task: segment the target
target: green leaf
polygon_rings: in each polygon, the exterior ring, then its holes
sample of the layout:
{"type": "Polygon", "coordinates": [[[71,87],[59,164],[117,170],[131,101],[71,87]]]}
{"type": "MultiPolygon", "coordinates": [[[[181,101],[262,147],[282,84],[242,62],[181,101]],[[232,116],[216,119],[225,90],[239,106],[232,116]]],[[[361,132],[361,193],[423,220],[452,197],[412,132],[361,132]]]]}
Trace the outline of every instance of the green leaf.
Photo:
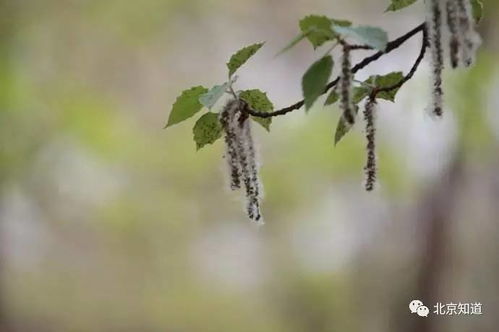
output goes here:
{"type": "MultiPolygon", "coordinates": [[[[353,95],[352,99],[354,104],[354,112],[356,116],[360,107],[357,104],[370,94],[371,88],[364,86],[358,86],[353,88],[353,95]]],[[[343,137],[349,132],[352,126],[347,122],[345,120],[343,116],[341,116],[338,122],[334,140],[335,145],[340,142],[343,137]]]]}
{"type": "Polygon", "coordinates": [[[264,118],[251,116],[251,119],[259,124],[266,130],[269,132],[270,132],[270,126],[272,122],[272,119],[270,118],[264,118]]]}
{"type": "Polygon", "coordinates": [[[277,53],[277,55],[280,55],[285,52],[288,51],[295,46],[300,42],[307,37],[307,34],[302,32],[303,33],[301,33],[290,41],[284,48],[277,53]]]}
{"type": "Polygon", "coordinates": [[[332,71],[333,65],[333,61],[332,57],[328,55],[320,59],[313,64],[307,71],[304,75],[302,81],[302,88],[305,101],[305,109],[308,110],[313,105],[317,98],[323,94],[327,84],[332,71]]]}
{"type": "Polygon", "coordinates": [[[302,32],[308,39],[313,45],[314,49],[322,45],[326,42],[330,40],[334,39],[335,35],[331,28],[332,20],[325,16],[309,15],[302,19],[299,23],[300,28],[302,32]]]}
{"type": "Polygon", "coordinates": [[[386,10],[387,11],[396,11],[402,9],[411,5],[415,3],[418,0],[391,0],[391,4],[389,6],[386,10]]]}
{"type": "Polygon", "coordinates": [[[198,150],[205,146],[205,145],[214,143],[218,139],[222,136],[222,127],[218,119],[218,115],[212,112],[208,112],[199,118],[195,124],[193,128],[194,140],[196,144],[197,150],[198,150]]]}
{"type": "MultiPolygon", "coordinates": [[[[353,87],[352,97],[354,105],[354,112],[356,116],[360,107],[357,104],[361,102],[364,98],[368,96],[371,90],[369,87],[363,86],[353,87]]],[[[352,126],[346,121],[342,115],[339,120],[336,130],[334,140],[335,145],[340,142],[343,137],[349,132],[352,126]]]]}
{"type": "Polygon", "coordinates": [[[371,89],[367,87],[363,86],[353,87],[353,95],[352,100],[354,104],[357,104],[361,102],[364,98],[368,96],[371,91],[371,89]]]}
{"type": "MultiPolygon", "coordinates": [[[[358,104],[360,102],[366,97],[368,96],[371,90],[371,89],[368,88],[363,86],[353,87],[353,95],[352,99],[354,104],[358,104]]],[[[340,97],[336,89],[335,89],[331,91],[326,100],[325,105],[330,105],[336,103],[339,99],[340,97]]]]}
{"type": "Polygon", "coordinates": [[[326,97],[325,105],[331,105],[335,103],[339,100],[339,95],[335,88],[329,94],[327,98],[326,97]]]}
{"type": "Polygon", "coordinates": [[[227,64],[229,71],[229,77],[231,77],[240,67],[260,49],[265,43],[257,43],[252,45],[245,47],[241,49],[231,56],[230,60],[227,64]]]}
{"type": "Polygon", "coordinates": [[[269,112],[273,110],[273,105],[271,101],[270,101],[265,93],[257,89],[250,90],[245,90],[239,93],[239,98],[245,101],[251,109],[261,112],[269,112]]]}
{"type": "Polygon", "coordinates": [[[230,83],[226,82],[221,85],[216,85],[210,89],[210,90],[199,97],[199,102],[206,107],[210,109],[215,105],[217,101],[221,98],[227,89],[230,83]]]}
{"type": "MultiPolygon", "coordinates": [[[[345,120],[343,114],[339,119],[335,134],[334,140],[334,144],[337,145],[345,135],[349,132],[352,127],[352,125],[350,124],[345,120]]],[[[359,109],[358,105],[355,105],[354,110],[355,115],[357,115],[359,109]]]]}
{"type": "Polygon", "coordinates": [[[302,31],[300,34],[290,41],[288,45],[281,50],[277,55],[279,55],[287,51],[299,43],[302,39],[308,38],[312,44],[314,48],[321,46],[325,42],[334,39],[336,35],[331,28],[331,24],[341,26],[350,26],[352,22],[345,20],[341,20],[331,19],[324,16],[311,15],[304,18],[300,21],[300,28],[302,31]]]}
{"type": "MultiPolygon", "coordinates": [[[[273,111],[274,107],[272,103],[269,99],[265,93],[257,89],[253,89],[251,90],[247,90],[243,91],[239,94],[239,98],[245,101],[251,109],[261,112],[269,112],[273,111]]],[[[264,118],[256,117],[252,116],[252,119],[264,127],[269,132],[272,119],[270,118],[264,118]]]]}
{"type": "Polygon", "coordinates": [[[167,124],[165,128],[173,125],[183,121],[191,117],[202,109],[203,105],[199,101],[200,96],[209,90],[202,86],[196,86],[182,92],[182,93],[176,100],[171,110],[167,124]]]}
{"type": "MultiPolygon", "coordinates": [[[[404,77],[403,72],[394,72],[384,75],[376,75],[370,77],[364,82],[378,88],[385,88],[390,87],[400,82],[404,77]]],[[[387,91],[383,91],[377,94],[377,98],[384,99],[393,102],[395,101],[395,97],[400,87],[387,91]]]]}
{"type": "Polygon", "coordinates": [[[345,27],[353,25],[351,24],[353,23],[347,20],[343,20],[331,19],[331,23],[334,25],[341,26],[345,27]]]}
{"type": "Polygon", "coordinates": [[[350,37],[356,40],[360,43],[382,51],[385,51],[388,41],[388,37],[386,32],[380,28],[368,26],[348,27],[337,26],[333,26],[334,31],[342,36],[346,38],[350,37]]]}
{"type": "Polygon", "coordinates": [[[472,10],[473,16],[475,20],[476,23],[479,23],[481,20],[483,16],[483,4],[482,0],[471,0],[472,10]]]}
{"type": "MultiPolygon", "coordinates": [[[[367,87],[362,86],[358,86],[353,88],[353,95],[352,99],[354,104],[358,104],[360,102],[366,97],[368,96],[371,90],[367,87]]],[[[329,95],[326,100],[325,105],[330,105],[336,103],[339,99],[340,97],[335,88],[329,95]]]]}

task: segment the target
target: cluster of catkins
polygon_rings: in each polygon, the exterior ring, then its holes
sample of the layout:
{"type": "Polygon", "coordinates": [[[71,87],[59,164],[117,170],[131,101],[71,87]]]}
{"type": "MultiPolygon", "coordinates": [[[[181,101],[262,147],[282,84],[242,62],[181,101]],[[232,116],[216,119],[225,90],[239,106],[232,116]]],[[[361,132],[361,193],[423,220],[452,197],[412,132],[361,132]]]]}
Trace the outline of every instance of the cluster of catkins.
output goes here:
{"type": "Polygon", "coordinates": [[[263,221],[260,209],[260,203],[262,191],[258,174],[258,164],[256,160],[256,153],[251,131],[251,126],[248,114],[243,110],[246,106],[244,101],[237,99],[231,99],[225,106],[218,116],[223,129],[226,148],[225,157],[227,162],[231,189],[237,190],[244,186],[246,199],[246,210],[249,218],[253,221],[259,224],[263,224],[263,221]]]}
{"type": "MultiPolygon", "coordinates": [[[[469,0],[426,0],[427,14],[425,35],[429,39],[424,41],[429,47],[431,51],[431,63],[432,77],[431,81],[432,93],[432,101],[431,110],[434,115],[440,117],[443,113],[443,99],[442,74],[444,67],[443,24],[446,23],[450,34],[449,49],[451,67],[456,68],[460,66],[467,67],[473,64],[476,52],[481,43],[481,39],[475,28],[475,22],[469,0]]],[[[367,155],[365,169],[366,175],[365,188],[368,192],[375,188],[377,170],[376,161],[376,142],[375,138],[376,130],[375,122],[377,105],[374,91],[365,105],[364,113],[367,155]]],[[[340,93],[340,104],[344,125],[350,127],[354,125],[357,110],[357,106],[353,103],[352,94],[353,74],[351,70],[350,46],[344,42],[342,55],[340,80],[338,86],[340,93]]]]}
{"type": "Polygon", "coordinates": [[[480,35],[475,31],[475,23],[470,2],[469,0],[426,0],[427,12],[427,20],[426,18],[431,53],[432,73],[432,94],[433,96],[432,109],[434,115],[438,116],[442,115],[443,94],[442,85],[442,72],[444,67],[443,44],[442,40],[443,32],[443,24],[445,19],[450,35],[449,47],[450,55],[450,62],[453,69],[462,66],[467,67],[473,64],[476,52],[481,43],[480,35]],[[446,17],[442,14],[446,12],[446,17]]]}

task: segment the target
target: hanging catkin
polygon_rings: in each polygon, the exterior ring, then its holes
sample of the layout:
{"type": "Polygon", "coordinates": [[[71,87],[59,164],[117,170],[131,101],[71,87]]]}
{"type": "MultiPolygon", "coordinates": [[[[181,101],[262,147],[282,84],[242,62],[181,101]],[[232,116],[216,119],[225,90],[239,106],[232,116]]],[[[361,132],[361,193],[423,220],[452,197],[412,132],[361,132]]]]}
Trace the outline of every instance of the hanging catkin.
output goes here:
{"type": "Polygon", "coordinates": [[[238,190],[241,186],[241,170],[237,145],[237,133],[238,127],[236,121],[236,117],[240,103],[236,100],[230,100],[219,114],[219,119],[225,134],[224,138],[226,147],[225,156],[229,172],[230,186],[231,190],[238,190]]]}
{"type": "Polygon", "coordinates": [[[429,38],[431,53],[432,89],[432,110],[433,114],[440,117],[443,112],[442,108],[443,102],[442,77],[442,72],[444,67],[443,62],[442,35],[442,19],[441,0],[426,0],[427,12],[427,27],[429,31],[429,38]]]}
{"type": "Polygon", "coordinates": [[[258,165],[256,159],[256,153],[251,130],[251,124],[248,116],[244,111],[245,103],[240,100],[231,100],[226,105],[220,114],[219,118],[225,134],[226,152],[226,157],[229,170],[230,182],[231,190],[240,189],[242,184],[244,184],[246,200],[246,210],[249,218],[259,224],[263,223],[260,210],[261,188],[258,173],[258,165]]]}
{"type": "Polygon", "coordinates": [[[370,98],[365,106],[364,113],[364,118],[366,125],[365,131],[367,144],[366,147],[367,153],[366,164],[364,168],[366,177],[365,182],[365,189],[368,191],[372,191],[375,186],[377,176],[376,153],[376,126],[375,119],[376,121],[377,103],[374,98],[370,98]]]}
{"type": "Polygon", "coordinates": [[[446,3],[447,20],[447,24],[450,34],[450,40],[449,44],[451,65],[454,68],[458,67],[460,62],[460,57],[462,45],[463,43],[462,38],[462,34],[460,33],[458,15],[457,0],[447,0],[446,3]]]}
{"type": "Polygon", "coordinates": [[[465,66],[469,66],[473,64],[475,56],[476,51],[481,43],[481,39],[479,35],[475,30],[474,25],[475,27],[470,1],[466,0],[455,0],[457,10],[459,35],[461,36],[463,45],[462,46],[462,62],[465,66]]]}
{"type": "Polygon", "coordinates": [[[354,108],[352,100],[352,92],[353,74],[351,70],[350,48],[348,44],[344,44],[343,47],[340,82],[340,107],[343,113],[343,118],[349,125],[353,125],[355,121],[355,115],[354,108]]]}
{"type": "Polygon", "coordinates": [[[243,178],[246,190],[247,208],[248,218],[257,222],[261,222],[260,203],[261,194],[260,183],[258,173],[258,165],[256,159],[256,154],[252,135],[250,122],[247,116],[243,117],[246,114],[240,113],[243,120],[240,124],[242,127],[244,154],[245,157],[241,159],[243,170],[243,178]]]}

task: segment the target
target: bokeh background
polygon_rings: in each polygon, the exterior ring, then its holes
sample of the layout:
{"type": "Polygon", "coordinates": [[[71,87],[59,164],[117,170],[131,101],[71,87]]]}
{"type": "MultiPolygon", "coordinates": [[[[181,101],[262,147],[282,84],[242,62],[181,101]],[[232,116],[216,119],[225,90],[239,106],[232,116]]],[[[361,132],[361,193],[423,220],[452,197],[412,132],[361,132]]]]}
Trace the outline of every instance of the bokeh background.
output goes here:
{"type": "MultiPolygon", "coordinates": [[[[225,63],[232,52],[247,44],[266,40],[266,46],[240,71],[237,89],[258,88],[267,92],[278,108],[301,99],[300,79],[307,67],[325,51],[314,52],[307,42],[276,58],[275,54],[298,33],[297,21],[306,14],[316,13],[384,27],[393,39],[424,20],[423,2],[397,13],[384,13],[388,0],[249,0],[1,0],[0,11],[0,331],[8,331],[207,331],[301,332],[308,331],[496,331],[499,324],[499,261],[499,112],[499,2],[486,0],[485,18],[480,27],[484,42],[475,68],[446,73],[446,115],[437,122],[428,115],[429,73],[428,62],[398,94],[396,104],[380,102],[379,143],[380,187],[369,195],[362,190],[365,144],[360,126],[335,148],[332,139],[339,114],[337,107],[315,107],[306,116],[302,110],[275,120],[270,133],[254,127],[259,144],[266,197],[263,206],[266,225],[257,229],[244,217],[242,198],[226,189],[221,141],[197,152],[191,136],[195,118],[163,131],[172,104],[181,90],[196,85],[212,86],[226,79],[225,63]],[[437,302],[482,302],[482,316],[434,317],[423,319],[409,313],[408,302],[416,297],[431,306],[437,302]]],[[[410,68],[421,44],[418,36],[397,51],[360,72],[356,78],[410,68]]],[[[361,50],[358,59],[369,54],[361,50]]]]}

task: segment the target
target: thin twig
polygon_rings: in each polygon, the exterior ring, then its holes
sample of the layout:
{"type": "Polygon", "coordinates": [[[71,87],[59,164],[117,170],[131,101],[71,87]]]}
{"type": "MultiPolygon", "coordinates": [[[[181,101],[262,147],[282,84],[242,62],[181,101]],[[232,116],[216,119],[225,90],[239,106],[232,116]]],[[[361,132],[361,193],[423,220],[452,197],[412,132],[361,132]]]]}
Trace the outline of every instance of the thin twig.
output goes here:
{"type": "Polygon", "coordinates": [[[350,45],[350,49],[353,50],[372,50],[373,48],[371,46],[365,45],[350,45]]]}
{"type": "Polygon", "coordinates": [[[427,31],[425,28],[423,31],[423,38],[421,48],[419,55],[414,64],[409,72],[402,80],[395,84],[391,86],[386,87],[377,89],[376,90],[374,94],[374,98],[378,93],[383,92],[387,92],[401,87],[414,76],[425,55],[427,49],[429,45],[428,40],[427,31]]]}
{"type": "MultiPolygon", "coordinates": [[[[398,48],[415,35],[421,32],[425,33],[425,24],[424,22],[402,36],[388,43],[386,49],[383,51],[379,51],[372,55],[365,58],[354,66],[352,69],[352,73],[356,73],[371,63],[377,60],[383,56],[398,48]]],[[[253,116],[263,118],[269,118],[286,114],[299,109],[304,105],[304,99],[284,108],[273,112],[261,112],[253,110],[248,107],[244,108],[246,112],[253,116]]],[[[339,82],[339,77],[338,77],[327,85],[323,93],[324,94],[326,93],[339,82]]],[[[426,41],[422,42],[426,44],[426,41]]]]}

